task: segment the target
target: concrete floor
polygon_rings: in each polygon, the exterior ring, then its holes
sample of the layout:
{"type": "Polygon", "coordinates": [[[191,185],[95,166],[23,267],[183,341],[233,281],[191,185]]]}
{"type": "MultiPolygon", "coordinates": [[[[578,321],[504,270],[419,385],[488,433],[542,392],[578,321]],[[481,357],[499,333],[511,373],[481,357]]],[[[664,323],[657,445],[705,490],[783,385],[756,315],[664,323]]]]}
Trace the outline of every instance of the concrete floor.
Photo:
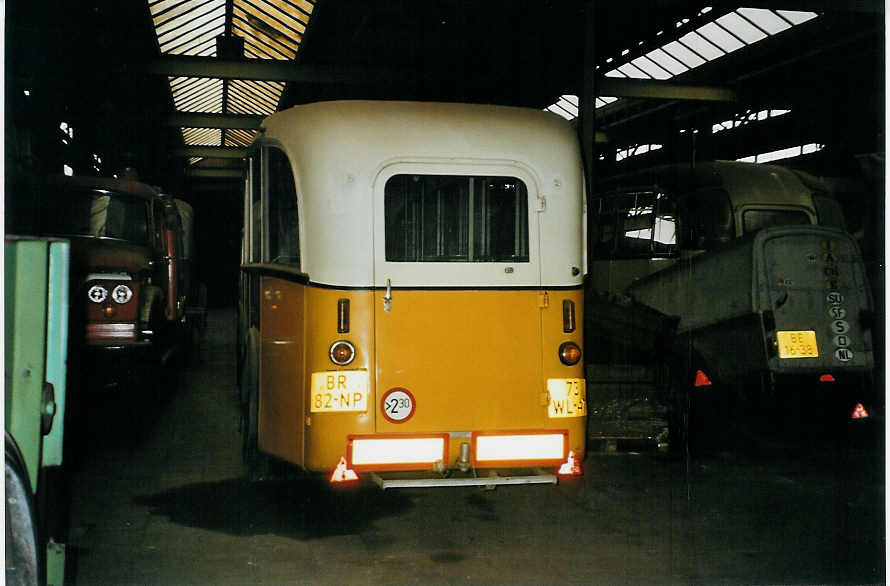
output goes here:
{"type": "Polygon", "coordinates": [[[237,402],[234,392],[234,318],[230,312],[212,312],[200,359],[178,375],[167,373],[167,388],[155,398],[148,388],[138,397],[91,399],[78,416],[75,453],[69,460],[71,499],[68,576],[77,585],[141,584],[442,583],[751,584],[884,583],[884,485],[882,452],[875,449],[786,451],[764,455],[721,453],[688,462],[649,455],[589,456],[583,481],[546,486],[381,491],[371,486],[349,494],[329,494],[320,483],[300,477],[249,484],[241,462],[237,402]]]}

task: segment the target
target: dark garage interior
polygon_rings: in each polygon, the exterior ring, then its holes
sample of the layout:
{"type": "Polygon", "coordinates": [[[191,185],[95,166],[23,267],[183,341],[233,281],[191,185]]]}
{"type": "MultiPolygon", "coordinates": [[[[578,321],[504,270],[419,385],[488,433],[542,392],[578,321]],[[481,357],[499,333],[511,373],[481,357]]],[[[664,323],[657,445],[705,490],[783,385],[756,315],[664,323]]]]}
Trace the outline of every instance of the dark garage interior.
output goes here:
{"type": "MultiPolygon", "coordinates": [[[[804,0],[694,3],[678,0],[613,3],[580,0],[528,2],[297,0],[54,0],[5,3],[5,113],[7,582],[26,584],[541,583],[675,584],[886,584],[885,487],[885,6],[876,0],[804,0]],[[339,486],[323,475],[263,447],[263,383],[278,375],[256,348],[285,343],[269,316],[271,281],[306,287],[305,332],[314,327],[313,298],[337,287],[314,279],[329,268],[310,257],[330,241],[295,244],[304,266],[252,256],[256,198],[272,141],[292,147],[315,129],[280,130],[265,117],[297,106],[338,101],[420,102],[431,120],[458,104],[515,107],[559,123],[576,136],[579,212],[560,231],[585,231],[571,280],[548,287],[543,266],[534,287],[491,286],[503,306],[518,289],[536,289],[540,311],[563,311],[560,334],[578,349],[572,376],[586,385],[581,475],[551,474],[553,484],[481,481],[482,470],[436,471],[443,480],[475,479],[466,486],[413,485],[396,489],[369,481],[382,469],[359,470],[360,481],[339,486]],[[147,192],[156,255],[132,278],[114,264],[115,287],[84,289],[98,273],[73,239],[65,319],[29,304],[24,275],[41,272],[14,248],[19,241],[68,236],[45,226],[76,212],[56,197],[81,190],[147,192]],[[41,448],[26,448],[19,411],[34,365],[21,363],[32,317],[46,333],[46,380],[51,382],[49,336],[63,321],[62,368],[52,409],[65,406],[41,448]],[[123,312],[132,294],[139,302],[137,353],[121,341],[97,343],[89,311],[123,312]],[[810,215],[748,229],[750,201],[776,211],[780,202],[758,190],[762,168],[810,215]],[[660,274],[660,261],[690,279],[674,304],[650,301],[644,288],[660,274]],[[739,252],[799,225],[813,252],[739,252]],[[738,292],[751,314],[689,330],[696,309],[733,307],[738,292]],[[776,325],[806,293],[819,304],[820,329],[805,320],[776,325]],[[10,482],[11,452],[32,519],[19,528],[10,482]],[[21,572],[30,557],[16,558],[21,530],[34,535],[34,572],[21,572]],[[758,271],[787,271],[779,284],[743,281],[751,261],[758,271]],[[726,218],[696,195],[715,188],[728,192],[726,218]],[[821,270],[815,290],[806,289],[792,257],[821,270]],[[757,368],[741,368],[745,344],[756,350],[757,368]],[[647,263],[643,274],[620,282],[629,263],[647,263]],[[146,318],[152,297],[165,318],[146,318]],[[741,338],[747,320],[756,320],[753,338],[741,338]],[[564,290],[577,291],[577,302],[557,301],[564,290]],[[714,237],[714,223],[733,223],[714,237]],[[813,348],[797,340],[810,331],[813,348]]],[[[360,328],[362,291],[394,308],[422,283],[390,287],[375,274],[367,284],[341,283],[337,327],[317,354],[328,361],[328,345],[346,332],[360,328]]],[[[506,273],[538,254],[518,227],[506,273]]],[[[515,217],[544,218],[558,209],[554,196],[536,210],[515,205],[515,217]]],[[[362,141],[361,121],[317,148],[362,141]]],[[[445,437],[455,451],[465,429],[409,429],[445,437]]],[[[45,426],[48,382],[34,392],[45,402],[29,418],[45,426]]],[[[497,206],[469,216],[470,262],[477,218],[499,214],[497,206]]],[[[458,277],[425,288],[463,296],[458,277]]],[[[301,394],[307,435],[320,415],[301,394]]],[[[467,141],[466,157],[488,138],[482,128],[467,141]]],[[[316,229],[301,215],[300,238],[316,229]]],[[[407,125],[386,128],[394,141],[407,125]]],[[[496,369],[520,369],[516,357],[496,369]]],[[[298,183],[310,175],[297,160],[298,183]]],[[[456,387],[474,378],[454,373],[456,387]]]]}

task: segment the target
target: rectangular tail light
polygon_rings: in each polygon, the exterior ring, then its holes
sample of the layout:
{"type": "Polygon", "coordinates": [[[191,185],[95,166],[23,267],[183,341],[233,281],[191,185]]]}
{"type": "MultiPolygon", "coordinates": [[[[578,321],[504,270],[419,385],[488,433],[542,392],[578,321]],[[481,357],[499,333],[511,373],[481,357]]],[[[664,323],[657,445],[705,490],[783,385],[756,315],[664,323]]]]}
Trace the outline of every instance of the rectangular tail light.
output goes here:
{"type": "Polygon", "coordinates": [[[477,467],[498,467],[559,466],[566,461],[569,443],[567,430],[537,430],[523,431],[493,432],[473,432],[472,439],[473,465],[477,467]]]}
{"type": "Polygon", "coordinates": [[[569,333],[574,332],[576,328],[575,305],[573,301],[568,299],[563,299],[563,327],[564,333],[569,333]]]}
{"type": "Polygon", "coordinates": [[[338,326],[338,333],[349,333],[350,329],[350,301],[346,298],[342,298],[338,300],[338,318],[337,322],[338,326]]]}

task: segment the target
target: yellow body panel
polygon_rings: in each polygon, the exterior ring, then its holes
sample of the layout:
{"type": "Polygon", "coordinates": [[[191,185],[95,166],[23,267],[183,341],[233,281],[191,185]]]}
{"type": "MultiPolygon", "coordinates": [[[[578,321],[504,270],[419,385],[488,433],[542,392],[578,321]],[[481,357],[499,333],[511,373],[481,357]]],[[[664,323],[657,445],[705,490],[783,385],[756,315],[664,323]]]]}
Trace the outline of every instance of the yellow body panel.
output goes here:
{"type": "Polygon", "coordinates": [[[377,432],[386,434],[445,432],[452,434],[447,465],[453,465],[459,454],[460,444],[470,439],[466,434],[473,431],[569,429],[571,449],[583,456],[586,417],[549,419],[546,389],[546,378],[583,378],[582,364],[568,367],[559,362],[557,350],[562,342],[571,340],[581,345],[581,331],[564,334],[562,322],[562,299],[573,299],[576,307],[576,323],[581,323],[582,291],[498,290],[392,290],[391,312],[383,311],[383,291],[376,292],[377,386],[377,432]],[[400,423],[388,422],[380,413],[380,399],[387,389],[407,388],[415,397],[415,409],[410,419],[400,423]]]}
{"type": "MultiPolygon", "coordinates": [[[[584,352],[583,339],[584,308],[582,288],[571,290],[556,290],[547,292],[547,306],[542,312],[543,360],[543,386],[546,390],[546,378],[576,378],[584,380],[585,376],[583,365],[585,361],[584,357],[574,366],[566,366],[559,360],[558,349],[563,342],[570,341],[576,343],[584,352]],[[574,332],[563,333],[562,311],[563,299],[574,301],[576,327],[574,332]]],[[[549,428],[564,428],[569,430],[569,447],[579,459],[584,457],[586,445],[586,431],[587,417],[549,419],[549,428]]],[[[546,402],[541,408],[545,418],[548,407],[546,402]]]]}
{"type": "Polygon", "coordinates": [[[584,378],[581,364],[569,367],[558,361],[557,348],[565,340],[582,344],[581,331],[563,333],[562,299],[574,300],[577,324],[583,323],[583,291],[495,290],[393,290],[392,312],[383,312],[383,291],[333,289],[301,285],[270,277],[263,279],[261,377],[259,439],[262,450],[314,471],[331,471],[345,452],[349,434],[398,434],[450,432],[448,464],[453,466],[461,445],[472,431],[569,429],[570,450],[583,457],[586,417],[548,418],[547,378],[584,378]],[[367,412],[311,412],[309,389],[313,372],[367,370],[371,376],[367,412]],[[414,415],[404,423],[391,423],[382,416],[380,400],[385,390],[395,387],[409,388],[416,401],[414,415]],[[327,351],[335,340],[347,340],[356,347],[355,360],[343,368],[332,364],[327,351]],[[339,299],[350,299],[350,333],[336,332],[339,299]]]}
{"type": "Polygon", "coordinates": [[[304,406],[300,382],[305,378],[304,353],[306,345],[304,339],[304,321],[307,286],[277,278],[263,277],[260,284],[260,382],[258,424],[258,445],[260,450],[299,465],[303,465],[303,428],[304,406]]]}
{"type": "Polygon", "coordinates": [[[529,427],[541,421],[537,403],[542,386],[541,342],[541,311],[538,307],[539,291],[455,290],[394,290],[391,312],[383,312],[383,291],[376,291],[377,382],[380,395],[390,388],[401,387],[411,390],[416,400],[413,417],[401,423],[391,423],[382,417],[377,420],[376,431],[384,433],[459,431],[529,427]]]}
{"type": "Polygon", "coordinates": [[[307,369],[302,388],[309,390],[312,372],[351,370],[367,370],[370,374],[370,389],[367,412],[331,412],[309,413],[309,392],[304,394],[305,408],[308,416],[305,468],[317,471],[330,471],[345,454],[348,435],[372,433],[374,428],[375,412],[375,380],[373,366],[374,354],[372,292],[367,290],[344,290],[310,287],[307,294],[306,336],[307,342],[307,369]],[[355,359],[349,364],[340,368],[332,362],[328,354],[331,344],[338,340],[347,340],[355,346],[355,359]],[[350,332],[341,334],[337,330],[338,304],[339,299],[350,299],[350,332]]]}

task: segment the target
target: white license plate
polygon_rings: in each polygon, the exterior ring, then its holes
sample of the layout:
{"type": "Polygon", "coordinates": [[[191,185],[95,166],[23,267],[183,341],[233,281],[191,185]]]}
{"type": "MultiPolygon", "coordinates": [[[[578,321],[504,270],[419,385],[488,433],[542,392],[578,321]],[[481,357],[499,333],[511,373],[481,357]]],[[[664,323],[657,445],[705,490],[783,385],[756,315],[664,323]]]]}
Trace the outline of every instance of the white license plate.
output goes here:
{"type": "Polygon", "coordinates": [[[369,381],[369,371],[362,370],[360,371],[340,371],[314,372],[311,377],[310,412],[364,412],[368,410],[369,381]]]}
{"type": "Polygon", "coordinates": [[[548,403],[548,417],[553,418],[577,417],[586,415],[586,380],[578,378],[568,379],[547,379],[548,403]]]}

